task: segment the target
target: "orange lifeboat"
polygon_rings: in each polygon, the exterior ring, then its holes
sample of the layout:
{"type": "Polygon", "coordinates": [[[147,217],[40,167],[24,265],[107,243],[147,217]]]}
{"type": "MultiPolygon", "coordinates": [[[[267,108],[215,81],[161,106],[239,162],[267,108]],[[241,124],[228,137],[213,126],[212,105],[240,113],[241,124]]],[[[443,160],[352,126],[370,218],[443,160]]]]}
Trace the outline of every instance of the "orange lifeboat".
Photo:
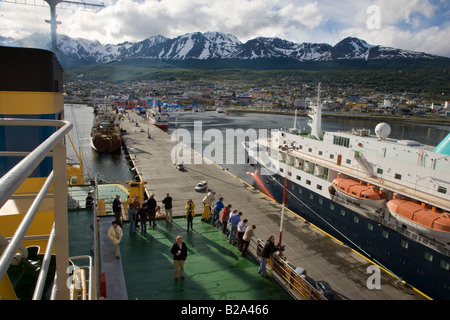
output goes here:
{"type": "Polygon", "coordinates": [[[343,196],[347,199],[352,202],[357,203],[371,207],[375,208],[379,208],[385,203],[386,199],[385,194],[375,186],[354,180],[355,179],[340,177],[334,179],[332,183],[337,193],[343,196]]]}
{"type": "Polygon", "coordinates": [[[394,218],[403,224],[407,225],[426,236],[442,240],[446,242],[450,241],[450,214],[447,212],[439,212],[435,209],[430,209],[418,203],[409,200],[401,199],[393,199],[387,203],[387,207],[394,218]]]}

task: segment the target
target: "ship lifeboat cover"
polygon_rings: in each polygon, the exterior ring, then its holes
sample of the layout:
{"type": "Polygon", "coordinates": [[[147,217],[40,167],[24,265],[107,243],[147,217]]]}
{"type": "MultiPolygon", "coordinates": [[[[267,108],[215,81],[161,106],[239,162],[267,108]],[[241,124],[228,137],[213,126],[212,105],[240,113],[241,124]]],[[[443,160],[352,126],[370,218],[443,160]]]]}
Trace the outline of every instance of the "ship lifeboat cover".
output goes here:
{"type": "Polygon", "coordinates": [[[399,199],[395,199],[388,202],[387,206],[391,211],[408,219],[426,227],[432,229],[445,232],[450,232],[450,216],[448,212],[441,213],[435,212],[427,208],[424,208],[419,204],[411,201],[399,199]]]}
{"type": "Polygon", "coordinates": [[[365,184],[360,184],[359,182],[352,179],[344,178],[337,178],[333,180],[333,184],[337,189],[346,193],[360,198],[372,200],[379,200],[383,199],[383,195],[378,189],[374,187],[370,187],[365,184]]]}

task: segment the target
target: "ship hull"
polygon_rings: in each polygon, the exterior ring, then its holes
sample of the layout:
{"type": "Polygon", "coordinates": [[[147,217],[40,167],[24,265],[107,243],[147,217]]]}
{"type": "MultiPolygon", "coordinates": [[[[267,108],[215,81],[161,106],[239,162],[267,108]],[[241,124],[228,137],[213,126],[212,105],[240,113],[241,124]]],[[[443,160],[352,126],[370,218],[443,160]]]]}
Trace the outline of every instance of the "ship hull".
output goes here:
{"type": "Polygon", "coordinates": [[[104,153],[112,153],[117,151],[121,148],[122,144],[122,139],[108,139],[92,138],[91,140],[91,144],[94,149],[99,152],[104,153]]]}
{"type": "MultiPolygon", "coordinates": [[[[450,285],[449,273],[450,257],[411,239],[402,234],[403,230],[395,231],[382,223],[367,218],[334,201],[288,179],[286,189],[286,207],[321,229],[390,271],[417,289],[435,299],[450,299],[450,293],[448,289],[450,285]]],[[[282,204],[284,187],[284,177],[278,174],[261,174],[261,170],[265,170],[260,164],[256,162],[254,175],[258,181],[254,186],[266,193],[278,202],[282,204]]]]}

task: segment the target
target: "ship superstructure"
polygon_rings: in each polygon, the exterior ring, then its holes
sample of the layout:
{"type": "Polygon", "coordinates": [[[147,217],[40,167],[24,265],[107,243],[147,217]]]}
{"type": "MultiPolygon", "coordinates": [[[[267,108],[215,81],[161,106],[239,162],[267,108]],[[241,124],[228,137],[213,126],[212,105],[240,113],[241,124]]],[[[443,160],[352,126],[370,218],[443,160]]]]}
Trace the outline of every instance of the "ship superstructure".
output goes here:
{"type": "Polygon", "coordinates": [[[266,190],[280,203],[285,178],[288,182],[286,187],[288,207],[364,253],[412,284],[439,297],[450,298],[450,283],[448,279],[450,259],[450,150],[445,147],[450,139],[450,133],[436,149],[415,141],[393,139],[389,137],[391,129],[387,123],[381,123],[376,126],[374,135],[369,129],[353,129],[349,132],[323,132],[321,128],[321,106],[319,97],[316,104],[311,106],[309,111],[311,132],[302,132],[296,129],[273,131],[270,138],[257,140],[256,147],[247,147],[250,159],[257,165],[256,171],[266,190]],[[427,211],[418,213],[417,206],[427,211]],[[398,203],[400,198],[404,204],[398,203]]]}

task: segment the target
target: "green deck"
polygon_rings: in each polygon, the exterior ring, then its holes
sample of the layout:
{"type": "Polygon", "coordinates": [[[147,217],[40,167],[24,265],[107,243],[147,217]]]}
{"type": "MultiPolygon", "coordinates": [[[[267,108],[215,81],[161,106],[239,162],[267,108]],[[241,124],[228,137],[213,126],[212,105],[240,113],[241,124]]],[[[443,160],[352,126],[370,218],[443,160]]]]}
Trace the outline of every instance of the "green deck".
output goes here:
{"type": "MultiPolygon", "coordinates": [[[[122,267],[124,271],[128,297],[129,300],[267,300],[289,300],[293,298],[272,278],[263,278],[257,273],[258,263],[250,256],[242,258],[236,246],[230,245],[221,231],[200,220],[200,215],[194,219],[194,232],[186,233],[186,219],[177,217],[172,224],[167,225],[165,220],[158,220],[156,229],[148,228],[146,236],[139,233],[129,234],[129,223],[124,224],[124,236],[120,246],[122,267]],[[170,250],[177,235],[181,235],[188,248],[188,256],[185,266],[185,280],[174,281],[172,256],[170,250]]],[[[91,213],[84,210],[69,211],[70,241],[70,255],[88,254],[92,244],[91,213]]],[[[111,217],[105,217],[100,219],[111,219],[111,217]]]]}

